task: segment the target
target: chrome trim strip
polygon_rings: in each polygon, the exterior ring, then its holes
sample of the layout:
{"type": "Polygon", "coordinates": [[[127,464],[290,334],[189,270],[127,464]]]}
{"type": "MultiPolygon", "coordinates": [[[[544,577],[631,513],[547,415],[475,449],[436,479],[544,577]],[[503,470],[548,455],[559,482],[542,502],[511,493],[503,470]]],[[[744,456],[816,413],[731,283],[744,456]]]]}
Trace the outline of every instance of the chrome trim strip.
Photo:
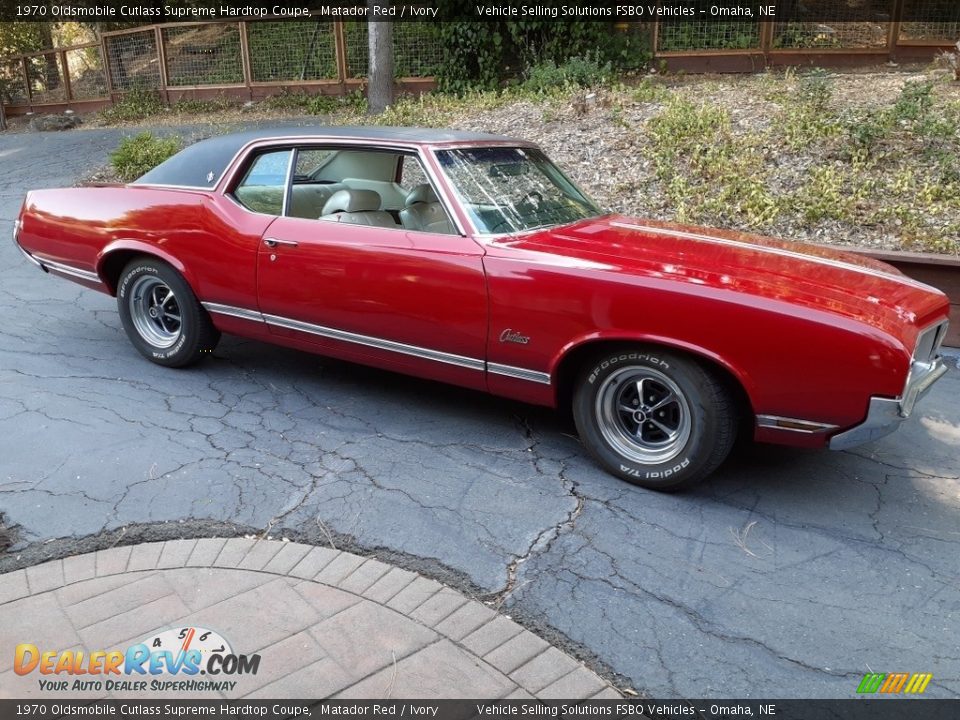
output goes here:
{"type": "Polygon", "coordinates": [[[771,415],[756,415],[757,427],[808,434],[813,434],[837,429],[837,425],[816,422],[793,418],[771,415]],[[789,427],[778,424],[784,422],[802,426],[804,427],[789,427]]]}
{"type": "Polygon", "coordinates": [[[96,273],[53,261],[40,257],[37,258],[41,265],[51,271],[57,272],[91,282],[102,284],[102,280],[96,273]]]}
{"type": "Polygon", "coordinates": [[[216,189],[216,185],[208,186],[178,185],[159,183],[140,183],[135,181],[126,184],[127,187],[142,188],[151,188],[168,189],[188,191],[192,192],[199,191],[210,193],[216,189]]]}
{"type": "Polygon", "coordinates": [[[281,216],[287,216],[287,212],[289,207],[292,191],[292,182],[295,164],[299,151],[296,147],[289,148],[289,155],[284,184],[281,211],[281,216]]]}
{"type": "Polygon", "coordinates": [[[219,314],[257,322],[265,322],[263,315],[257,311],[250,310],[216,303],[201,302],[201,304],[207,311],[219,314]]]}
{"type": "Polygon", "coordinates": [[[299,331],[327,338],[375,348],[479,371],[485,370],[485,362],[481,360],[364,335],[267,314],[262,317],[268,325],[299,331]]]}
{"type": "Polygon", "coordinates": [[[41,262],[28,252],[15,240],[14,244],[23,256],[31,263],[43,270],[46,270],[41,262]]]}
{"type": "Polygon", "coordinates": [[[203,307],[210,312],[303,332],[335,340],[356,344],[465,368],[547,385],[551,385],[551,376],[547,373],[496,363],[488,363],[483,360],[454,354],[313,324],[278,316],[261,313],[257,311],[211,302],[202,302],[203,307]]]}
{"type": "Polygon", "coordinates": [[[614,221],[611,226],[686,239],[766,253],[807,261],[840,269],[850,270],[871,276],[895,281],[914,287],[929,289],[930,286],[903,275],[897,275],[855,264],[831,259],[780,248],[770,247],[716,237],[658,227],[633,224],[614,221]]]}
{"type": "Polygon", "coordinates": [[[487,372],[494,374],[541,384],[551,385],[551,376],[547,373],[501,364],[487,362],[487,372]]]}

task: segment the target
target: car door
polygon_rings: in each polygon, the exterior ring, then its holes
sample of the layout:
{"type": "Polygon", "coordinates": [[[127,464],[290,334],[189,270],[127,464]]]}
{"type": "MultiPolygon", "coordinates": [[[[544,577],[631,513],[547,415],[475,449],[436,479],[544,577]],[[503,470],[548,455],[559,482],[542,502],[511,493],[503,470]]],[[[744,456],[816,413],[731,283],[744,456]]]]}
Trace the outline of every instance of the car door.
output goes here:
{"type": "Polygon", "coordinates": [[[283,214],[266,229],[258,253],[258,303],[272,333],[316,347],[326,354],[485,390],[484,365],[487,324],[487,299],[481,247],[471,239],[460,235],[413,231],[399,227],[380,227],[283,214]]]}

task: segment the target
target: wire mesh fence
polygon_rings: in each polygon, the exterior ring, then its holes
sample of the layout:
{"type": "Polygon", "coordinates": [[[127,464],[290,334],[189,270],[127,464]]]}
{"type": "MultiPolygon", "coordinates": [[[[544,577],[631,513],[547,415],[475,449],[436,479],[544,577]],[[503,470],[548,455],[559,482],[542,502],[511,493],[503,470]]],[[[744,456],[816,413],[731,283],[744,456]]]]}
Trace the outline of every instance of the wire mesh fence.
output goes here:
{"type": "Polygon", "coordinates": [[[432,24],[424,22],[405,22],[394,24],[393,33],[395,72],[398,77],[426,77],[435,75],[443,59],[443,47],[438,41],[432,24]]]}
{"type": "Polygon", "coordinates": [[[92,45],[87,47],[73,49],[65,51],[67,70],[70,81],[70,88],[73,98],[80,100],[102,98],[107,95],[107,84],[99,45],[92,45]]]}
{"type": "Polygon", "coordinates": [[[778,49],[839,49],[882,48],[886,46],[888,41],[888,25],[880,23],[846,21],[825,23],[788,21],[775,23],[771,47],[778,49]]]}
{"type": "Polygon", "coordinates": [[[105,38],[112,91],[126,91],[135,88],[158,88],[161,84],[160,61],[154,30],[146,30],[109,36],[105,38]]]}
{"type": "Polygon", "coordinates": [[[960,4],[953,0],[904,0],[904,13],[911,21],[902,23],[898,40],[902,42],[920,43],[953,43],[960,40],[960,4]]]}
{"type": "Polygon", "coordinates": [[[708,19],[699,20],[665,21],[658,24],[656,50],[663,52],[710,50],[733,50],[756,49],[760,48],[760,23],[743,21],[727,22],[708,19]]]}
{"type": "Polygon", "coordinates": [[[283,82],[333,80],[338,78],[334,24],[329,21],[318,21],[312,22],[260,22],[248,24],[247,29],[250,52],[251,77],[254,82],[283,82]]]}
{"type": "Polygon", "coordinates": [[[18,58],[0,63],[0,102],[7,105],[19,105],[28,103],[27,89],[23,74],[23,65],[21,60],[18,58]]]}
{"type": "Polygon", "coordinates": [[[206,23],[197,25],[162,28],[161,33],[165,53],[168,85],[173,86],[230,85],[244,82],[241,54],[240,27],[237,23],[206,23]]]}
{"type": "Polygon", "coordinates": [[[773,28],[772,47],[786,49],[844,49],[881,48],[887,44],[889,25],[893,9],[891,0],[804,0],[804,2],[789,6],[786,11],[787,18],[776,22],[773,28]],[[808,20],[810,18],[830,18],[829,22],[808,20]]]}
{"type": "Polygon", "coordinates": [[[344,31],[346,56],[347,76],[353,78],[363,78],[367,76],[369,71],[368,40],[368,30],[365,22],[353,21],[344,22],[344,31]]]}
{"type": "MultiPolygon", "coordinates": [[[[270,19],[244,22],[183,23],[142,27],[105,33],[101,43],[39,52],[0,60],[0,98],[6,106],[19,107],[85,100],[111,100],[132,89],[158,89],[168,91],[209,87],[251,98],[250,85],[290,88],[302,84],[307,92],[311,83],[337,83],[346,94],[369,74],[367,22],[322,20],[284,21],[270,19]]],[[[951,44],[960,38],[960,2],[956,0],[903,0],[904,18],[898,37],[890,38],[891,0],[803,0],[788,19],[769,24],[757,21],[671,20],[656,23],[656,54],[691,57],[725,51],[762,52],[771,61],[771,50],[820,52],[824,49],[859,51],[888,49],[893,57],[898,44],[914,46],[951,44]],[[809,13],[838,18],[836,22],[808,22],[809,13]]],[[[445,57],[432,23],[406,22],[393,25],[395,75],[402,79],[432,78],[445,57]]]]}
{"type": "Polygon", "coordinates": [[[63,102],[66,98],[66,89],[64,81],[64,75],[59,56],[56,51],[29,56],[26,60],[27,78],[31,97],[35,103],[50,103],[63,102]]]}

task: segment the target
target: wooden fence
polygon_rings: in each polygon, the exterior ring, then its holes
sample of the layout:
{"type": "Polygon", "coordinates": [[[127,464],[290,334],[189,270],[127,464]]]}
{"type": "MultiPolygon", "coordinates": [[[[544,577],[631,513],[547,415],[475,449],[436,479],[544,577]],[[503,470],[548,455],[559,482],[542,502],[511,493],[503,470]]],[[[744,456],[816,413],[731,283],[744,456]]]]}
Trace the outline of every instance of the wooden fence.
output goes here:
{"type": "MultiPolygon", "coordinates": [[[[367,22],[257,20],[246,22],[169,23],[103,33],[100,42],[29,53],[0,60],[0,100],[11,116],[31,111],[94,110],[110,104],[133,88],[157,89],[169,103],[184,98],[222,97],[253,100],[282,92],[345,94],[363,87],[367,70],[367,22]]],[[[877,64],[892,60],[930,59],[939,49],[947,49],[960,38],[960,21],[898,22],[755,22],[706,20],[649,23],[655,57],[670,69],[694,72],[749,72],[772,66],[877,64]]],[[[434,40],[426,23],[395,23],[394,48],[399,89],[416,92],[434,87],[434,75],[444,49],[434,40]]],[[[953,0],[870,0],[888,11],[877,17],[899,17],[897,9],[905,3],[933,3],[953,0]]],[[[817,0],[820,4],[834,2],[845,7],[849,0],[817,0]]]]}
{"type": "MultiPolygon", "coordinates": [[[[953,12],[954,20],[944,21],[934,5],[942,0],[873,0],[877,21],[843,20],[832,22],[748,22],[744,21],[726,22],[713,20],[673,22],[656,24],[653,31],[654,55],[672,71],[701,72],[753,72],[776,66],[848,66],[928,60],[942,50],[949,49],[960,37],[960,12],[953,12]],[[930,19],[926,21],[894,22],[882,18],[903,17],[904,4],[912,2],[930,8],[930,19]]],[[[835,17],[843,17],[843,9],[848,8],[851,18],[864,15],[862,4],[839,0],[817,0],[816,6],[825,12],[824,5],[833,5],[835,17]]],[[[923,17],[916,10],[909,17],[923,17]]]]}
{"type": "MultiPolygon", "coordinates": [[[[365,22],[303,21],[265,21],[170,23],[102,33],[101,41],[20,55],[0,61],[0,98],[11,116],[32,111],[95,110],[108,105],[133,88],[158,90],[169,103],[184,98],[224,97],[251,100],[283,92],[345,94],[363,87],[367,70],[367,27],[365,22]]],[[[428,27],[421,23],[397,23],[394,28],[395,65],[401,90],[417,91],[432,88],[434,71],[441,58],[439,46],[431,40],[428,27]]]]}

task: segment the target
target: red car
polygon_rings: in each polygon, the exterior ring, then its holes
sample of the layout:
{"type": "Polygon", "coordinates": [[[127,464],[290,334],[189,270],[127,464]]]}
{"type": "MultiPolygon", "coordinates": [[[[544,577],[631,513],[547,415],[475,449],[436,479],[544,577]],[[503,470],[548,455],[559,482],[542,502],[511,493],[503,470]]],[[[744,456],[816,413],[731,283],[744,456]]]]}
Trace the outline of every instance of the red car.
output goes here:
{"type": "Polygon", "coordinates": [[[662,490],[679,488],[709,474],[724,460],[739,430],[762,442],[843,449],[884,436],[910,414],[918,398],[947,370],[937,352],[947,327],[947,297],[882,263],[820,247],[625,217],[601,210],[531,143],[483,134],[401,128],[298,128],[226,135],[192,145],[129,185],[30,191],[15,227],[15,239],[27,259],[44,270],[117,297],[120,317],[133,345],[151,361],[171,367],[189,366],[214,349],[223,331],[572,411],[582,442],[607,470],[631,483],[662,490]]]}

